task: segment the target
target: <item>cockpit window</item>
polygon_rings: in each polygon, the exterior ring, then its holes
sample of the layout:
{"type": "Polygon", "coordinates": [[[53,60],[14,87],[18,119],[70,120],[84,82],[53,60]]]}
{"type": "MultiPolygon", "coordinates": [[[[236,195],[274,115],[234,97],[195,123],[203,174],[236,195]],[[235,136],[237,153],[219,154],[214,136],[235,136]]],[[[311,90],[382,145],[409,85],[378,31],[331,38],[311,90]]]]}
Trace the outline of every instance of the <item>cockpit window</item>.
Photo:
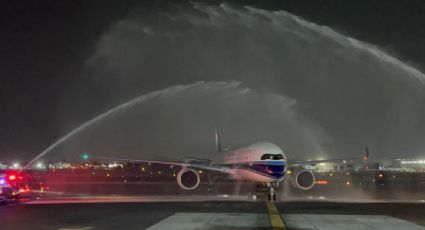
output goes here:
{"type": "Polygon", "coordinates": [[[261,160],[268,160],[273,159],[273,155],[271,154],[264,154],[263,156],[262,154],[261,160]]]}
{"type": "Polygon", "coordinates": [[[273,158],[275,160],[282,160],[283,158],[283,154],[275,154],[273,158]]]}
{"type": "Polygon", "coordinates": [[[267,154],[263,154],[261,157],[261,160],[282,160],[283,158],[283,154],[273,154],[265,153],[267,154]]]}

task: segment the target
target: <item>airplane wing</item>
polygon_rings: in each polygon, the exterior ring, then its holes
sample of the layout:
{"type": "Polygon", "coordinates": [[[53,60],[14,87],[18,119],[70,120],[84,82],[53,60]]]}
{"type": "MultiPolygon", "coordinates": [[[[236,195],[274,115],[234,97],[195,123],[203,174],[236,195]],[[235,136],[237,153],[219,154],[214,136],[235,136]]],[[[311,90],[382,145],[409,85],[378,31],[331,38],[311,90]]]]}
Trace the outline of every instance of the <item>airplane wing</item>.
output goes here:
{"type": "Polygon", "coordinates": [[[287,167],[297,167],[309,165],[314,165],[320,163],[345,163],[349,161],[356,161],[360,160],[367,161],[369,156],[369,150],[367,146],[365,148],[365,152],[362,158],[357,157],[355,158],[349,158],[331,159],[320,160],[304,161],[295,161],[297,162],[287,164],[287,167]]]}
{"type": "Polygon", "coordinates": [[[144,160],[132,159],[120,158],[102,157],[92,156],[89,158],[93,159],[110,160],[120,161],[137,162],[148,163],[159,164],[172,165],[184,167],[192,167],[190,168],[200,169],[208,171],[224,173],[230,173],[230,168],[221,166],[218,166],[206,164],[198,164],[194,163],[194,164],[190,163],[174,162],[158,161],[144,160]]]}
{"type": "Polygon", "coordinates": [[[344,161],[360,160],[360,158],[347,158],[343,159],[331,159],[321,160],[303,161],[295,161],[297,162],[287,164],[287,167],[297,167],[309,165],[314,165],[320,163],[344,163],[344,161]]]}

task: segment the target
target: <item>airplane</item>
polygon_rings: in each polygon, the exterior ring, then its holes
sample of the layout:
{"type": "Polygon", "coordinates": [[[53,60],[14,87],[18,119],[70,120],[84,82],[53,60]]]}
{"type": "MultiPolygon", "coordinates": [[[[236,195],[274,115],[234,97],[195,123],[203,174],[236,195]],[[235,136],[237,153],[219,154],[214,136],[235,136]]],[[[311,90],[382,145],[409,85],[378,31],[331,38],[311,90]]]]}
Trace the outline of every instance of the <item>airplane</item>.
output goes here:
{"type": "MultiPolygon", "coordinates": [[[[226,176],[237,181],[249,181],[257,183],[257,191],[265,188],[268,192],[268,200],[276,200],[276,192],[275,188],[279,187],[279,183],[287,178],[288,167],[294,170],[290,177],[291,183],[294,187],[303,190],[309,190],[313,188],[315,183],[315,178],[314,173],[310,170],[305,168],[305,166],[328,162],[337,162],[347,160],[358,160],[362,159],[366,162],[370,152],[366,146],[366,154],[361,158],[330,159],[326,160],[300,161],[289,163],[285,154],[280,147],[275,144],[267,142],[261,142],[233,150],[224,150],[222,147],[219,133],[216,126],[215,133],[216,152],[212,159],[186,158],[186,162],[171,162],[129,159],[93,156],[89,158],[105,160],[110,160],[163,164],[175,166],[180,166],[181,168],[177,175],[177,182],[180,188],[187,190],[194,190],[200,185],[200,176],[197,170],[203,170],[209,172],[214,172],[226,176]]],[[[89,156],[84,154],[83,159],[87,160],[89,156]]]]}

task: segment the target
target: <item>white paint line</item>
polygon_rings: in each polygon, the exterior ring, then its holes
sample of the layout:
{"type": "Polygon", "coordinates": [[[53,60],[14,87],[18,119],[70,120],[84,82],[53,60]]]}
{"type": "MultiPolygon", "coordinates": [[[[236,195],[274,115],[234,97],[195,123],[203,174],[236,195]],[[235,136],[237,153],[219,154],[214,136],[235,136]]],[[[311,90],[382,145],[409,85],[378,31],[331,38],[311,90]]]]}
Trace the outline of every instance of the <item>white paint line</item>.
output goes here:
{"type": "Polygon", "coordinates": [[[175,213],[175,214],[167,218],[148,228],[147,230],[160,230],[169,229],[178,230],[213,229],[237,228],[242,229],[255,229],[261,227],[270,227],[268,216],[267,214],[245,213],[175,213]]]}
{"type": "Polygon", "coordinates": [[[299,229],[336,230],[397,230],[401,229],[406,230],[425,230],[425,227],[400,219],[389,216],[377,215],[336,215],[314,214],[284,214],[285,221],[288,228],[299,229]]]}
{"type": "Polygon", "coordinates": [[[94,229],[94,227],[67,227],[63,228],[59,228],[58,230],[87,230],[94,229]]]}

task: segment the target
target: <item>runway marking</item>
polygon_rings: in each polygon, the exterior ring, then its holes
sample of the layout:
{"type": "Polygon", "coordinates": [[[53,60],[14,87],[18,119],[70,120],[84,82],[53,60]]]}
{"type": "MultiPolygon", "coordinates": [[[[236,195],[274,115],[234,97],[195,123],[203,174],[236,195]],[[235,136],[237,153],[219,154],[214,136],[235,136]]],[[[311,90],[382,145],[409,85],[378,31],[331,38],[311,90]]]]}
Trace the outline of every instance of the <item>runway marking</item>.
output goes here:
{"type": "Polygon", "coordinates": [[[272,202],[267,202],[267,207],[270,221],[271,227],[272,225],[273,230],[286,230],[286,226],[281,216],[274,203],[272,202]]]}
{"type": "Polygon", "coordinates": [[[67,227],[63,228],[59,228],[58,230],[89,230],[95,228],[93,227],[67,227]]]}
{"type": "Polygon", "coordinates": [[[389,216],[381,215],[354,215],[332,214],[284,214],[285,220],[288,228],[299,229],[331,230],[397,230],[401,229],[406,230],[425,230],[425,227],[413,223],[408,221],[389,216]]]}
{"type": "Polygon", "coordinates": [[[170,216],[147,228],[147,230],[162,230],[166,229],[179,230],[188,230],[211,229],[242,229],[246,230],[265,229],[270,227],[267,214],[258,213],[176,213],[170,216]]]}
{"type": "Polygon", "coordinates": [[[222,201],[251,201],[248,196],[236,196],[231,195],[227,196],[207,196],[199,195],[185,196],[175,195],[171,196],[151,195],[137,195],[133,196],[82,196],[64,197],[48,198],[28,201],[24,204],[57,204],[80,203],[120,203],[149,202],[189,202],[197,201],[195,202],[222,201]]]}

